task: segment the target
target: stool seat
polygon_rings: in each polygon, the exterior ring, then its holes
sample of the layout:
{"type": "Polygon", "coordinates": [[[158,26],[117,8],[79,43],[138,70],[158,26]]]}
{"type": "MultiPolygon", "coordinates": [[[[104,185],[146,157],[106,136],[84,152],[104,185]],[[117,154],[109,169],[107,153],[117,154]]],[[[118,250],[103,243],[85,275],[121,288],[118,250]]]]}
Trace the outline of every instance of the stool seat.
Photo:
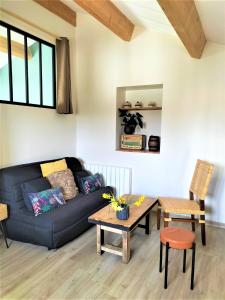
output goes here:
{"type": "Polygon", "coordinates": [[[168,244],[169,242],[169,247],[171,248],[183,250],[187,249],[192,248],[193,243],[195,240],[195,234],[192,232],[188,230],[182,228],[172,227],[167,227],[160,231],[160,240],[165,246],[167,242],[168,244]]]}

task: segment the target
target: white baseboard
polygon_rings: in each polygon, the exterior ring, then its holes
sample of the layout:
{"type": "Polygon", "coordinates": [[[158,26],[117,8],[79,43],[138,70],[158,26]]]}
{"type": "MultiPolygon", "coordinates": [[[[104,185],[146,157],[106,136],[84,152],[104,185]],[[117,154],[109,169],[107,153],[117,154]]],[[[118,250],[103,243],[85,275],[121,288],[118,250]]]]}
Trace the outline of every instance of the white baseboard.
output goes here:
{"type": "Polygon", "coordinates": [[[220,228],[221,228],[225,229],[225,223],[218,222],[212,221],[206,221],[206,225],[209,226],[220,228]]]}

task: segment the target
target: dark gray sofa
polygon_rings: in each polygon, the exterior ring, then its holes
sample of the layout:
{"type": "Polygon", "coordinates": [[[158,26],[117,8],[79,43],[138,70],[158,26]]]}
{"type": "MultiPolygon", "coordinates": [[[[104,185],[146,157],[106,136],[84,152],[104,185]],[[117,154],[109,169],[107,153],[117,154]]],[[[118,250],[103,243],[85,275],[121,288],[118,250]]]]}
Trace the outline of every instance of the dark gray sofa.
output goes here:
{"type": "MultiPolygon", "coordinates": [[[[41,162],[32,163],[5,168],[0,170],[0,202],[8,204],[9,216],[5,223],[8,238],[13,240],[45,246],[49,249],[58,248],[67,242],[72,240],[86,230],[91,226],[88,222],[88,216],[106,205],[107,201],[101,198],[102,193],[112,192],[112,187],[106,187],[87,195],[81,194],[81,193],[73,199],[68,201],[66,205],[51,211],[45,213],[36,217],[30,212],[27,209],[24,203],[21,185],[24,182],[42,177],[40,166],[41,162]]],[[[82,171],[82,165],[76,158],[68,157],[66,159],[68,167],[71,169],[76,180],[76,172],[82,171]]]]}

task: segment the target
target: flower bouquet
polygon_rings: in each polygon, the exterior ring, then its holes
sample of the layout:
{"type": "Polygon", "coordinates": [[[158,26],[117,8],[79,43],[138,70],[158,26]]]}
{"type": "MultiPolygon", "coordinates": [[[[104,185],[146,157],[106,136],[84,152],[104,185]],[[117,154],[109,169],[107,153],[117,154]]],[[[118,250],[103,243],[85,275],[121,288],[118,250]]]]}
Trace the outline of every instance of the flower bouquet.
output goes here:
{"type": "Polygon", "coordinates": [[[138,206],[140,206],[143,202],[145,198],[143,195],[141,196],[136,200],[132,202],[132,201],[127,202],[129,200],[122,196],[119,196],[117,199],[113,194],[105,193],[101,196],[105,199],[109,200],[109,204],[110,203],[112,208],[116,211],[116,215],[118,219],[123,220],[127,220],[129,217],[129,206],[133,205],[138,206]]]}

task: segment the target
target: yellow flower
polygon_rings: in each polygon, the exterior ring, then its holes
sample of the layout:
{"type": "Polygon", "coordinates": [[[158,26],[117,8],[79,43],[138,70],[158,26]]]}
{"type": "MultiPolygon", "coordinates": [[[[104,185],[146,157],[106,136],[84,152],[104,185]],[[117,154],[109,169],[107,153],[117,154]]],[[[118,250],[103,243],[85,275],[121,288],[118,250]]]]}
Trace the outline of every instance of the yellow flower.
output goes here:
{"type": "Polygon", "coordinates": [[[119,206],[117,202],[112,202],[111,204],[112,208],[116,211],[121,211],[123,208],[119,206]]]}
{"type": "Polygon", "coordinates": [[[145,199],[145,196],[143,195],[141,196],[140,196],[138,200],[135,202],[134,201],[134,205],[136,205],[138,207],[142,204],[145,199]]]}
{"type": "Polygon", "coordinates": [[[113,202],[118,203],[118,202],[113,194],[111,197],[111,202],[113,202]]]}
{"type": "Polygon", "coordinates": [[[120,196],[119,198],[119,202],[122,204],[126,204],[126,199],[124,197],[120,196]]]}
{"type": "Polygon", "coordinates": [[[105,199],[111,199],[112,196],[110,194],[104,193],[103,192],[102,197],[105,199]]]}
{"type": "Polygon", "coordinates": [[[123,210],[123,205],[126,204],[126,199],[124,197],[120,196],[117,199],[113,194],[107,193],[103,193],[102,196],[105,199],[111,200],[108,202],[110,203],[112,208],[116,211],[120,211],[123,210]]]}

